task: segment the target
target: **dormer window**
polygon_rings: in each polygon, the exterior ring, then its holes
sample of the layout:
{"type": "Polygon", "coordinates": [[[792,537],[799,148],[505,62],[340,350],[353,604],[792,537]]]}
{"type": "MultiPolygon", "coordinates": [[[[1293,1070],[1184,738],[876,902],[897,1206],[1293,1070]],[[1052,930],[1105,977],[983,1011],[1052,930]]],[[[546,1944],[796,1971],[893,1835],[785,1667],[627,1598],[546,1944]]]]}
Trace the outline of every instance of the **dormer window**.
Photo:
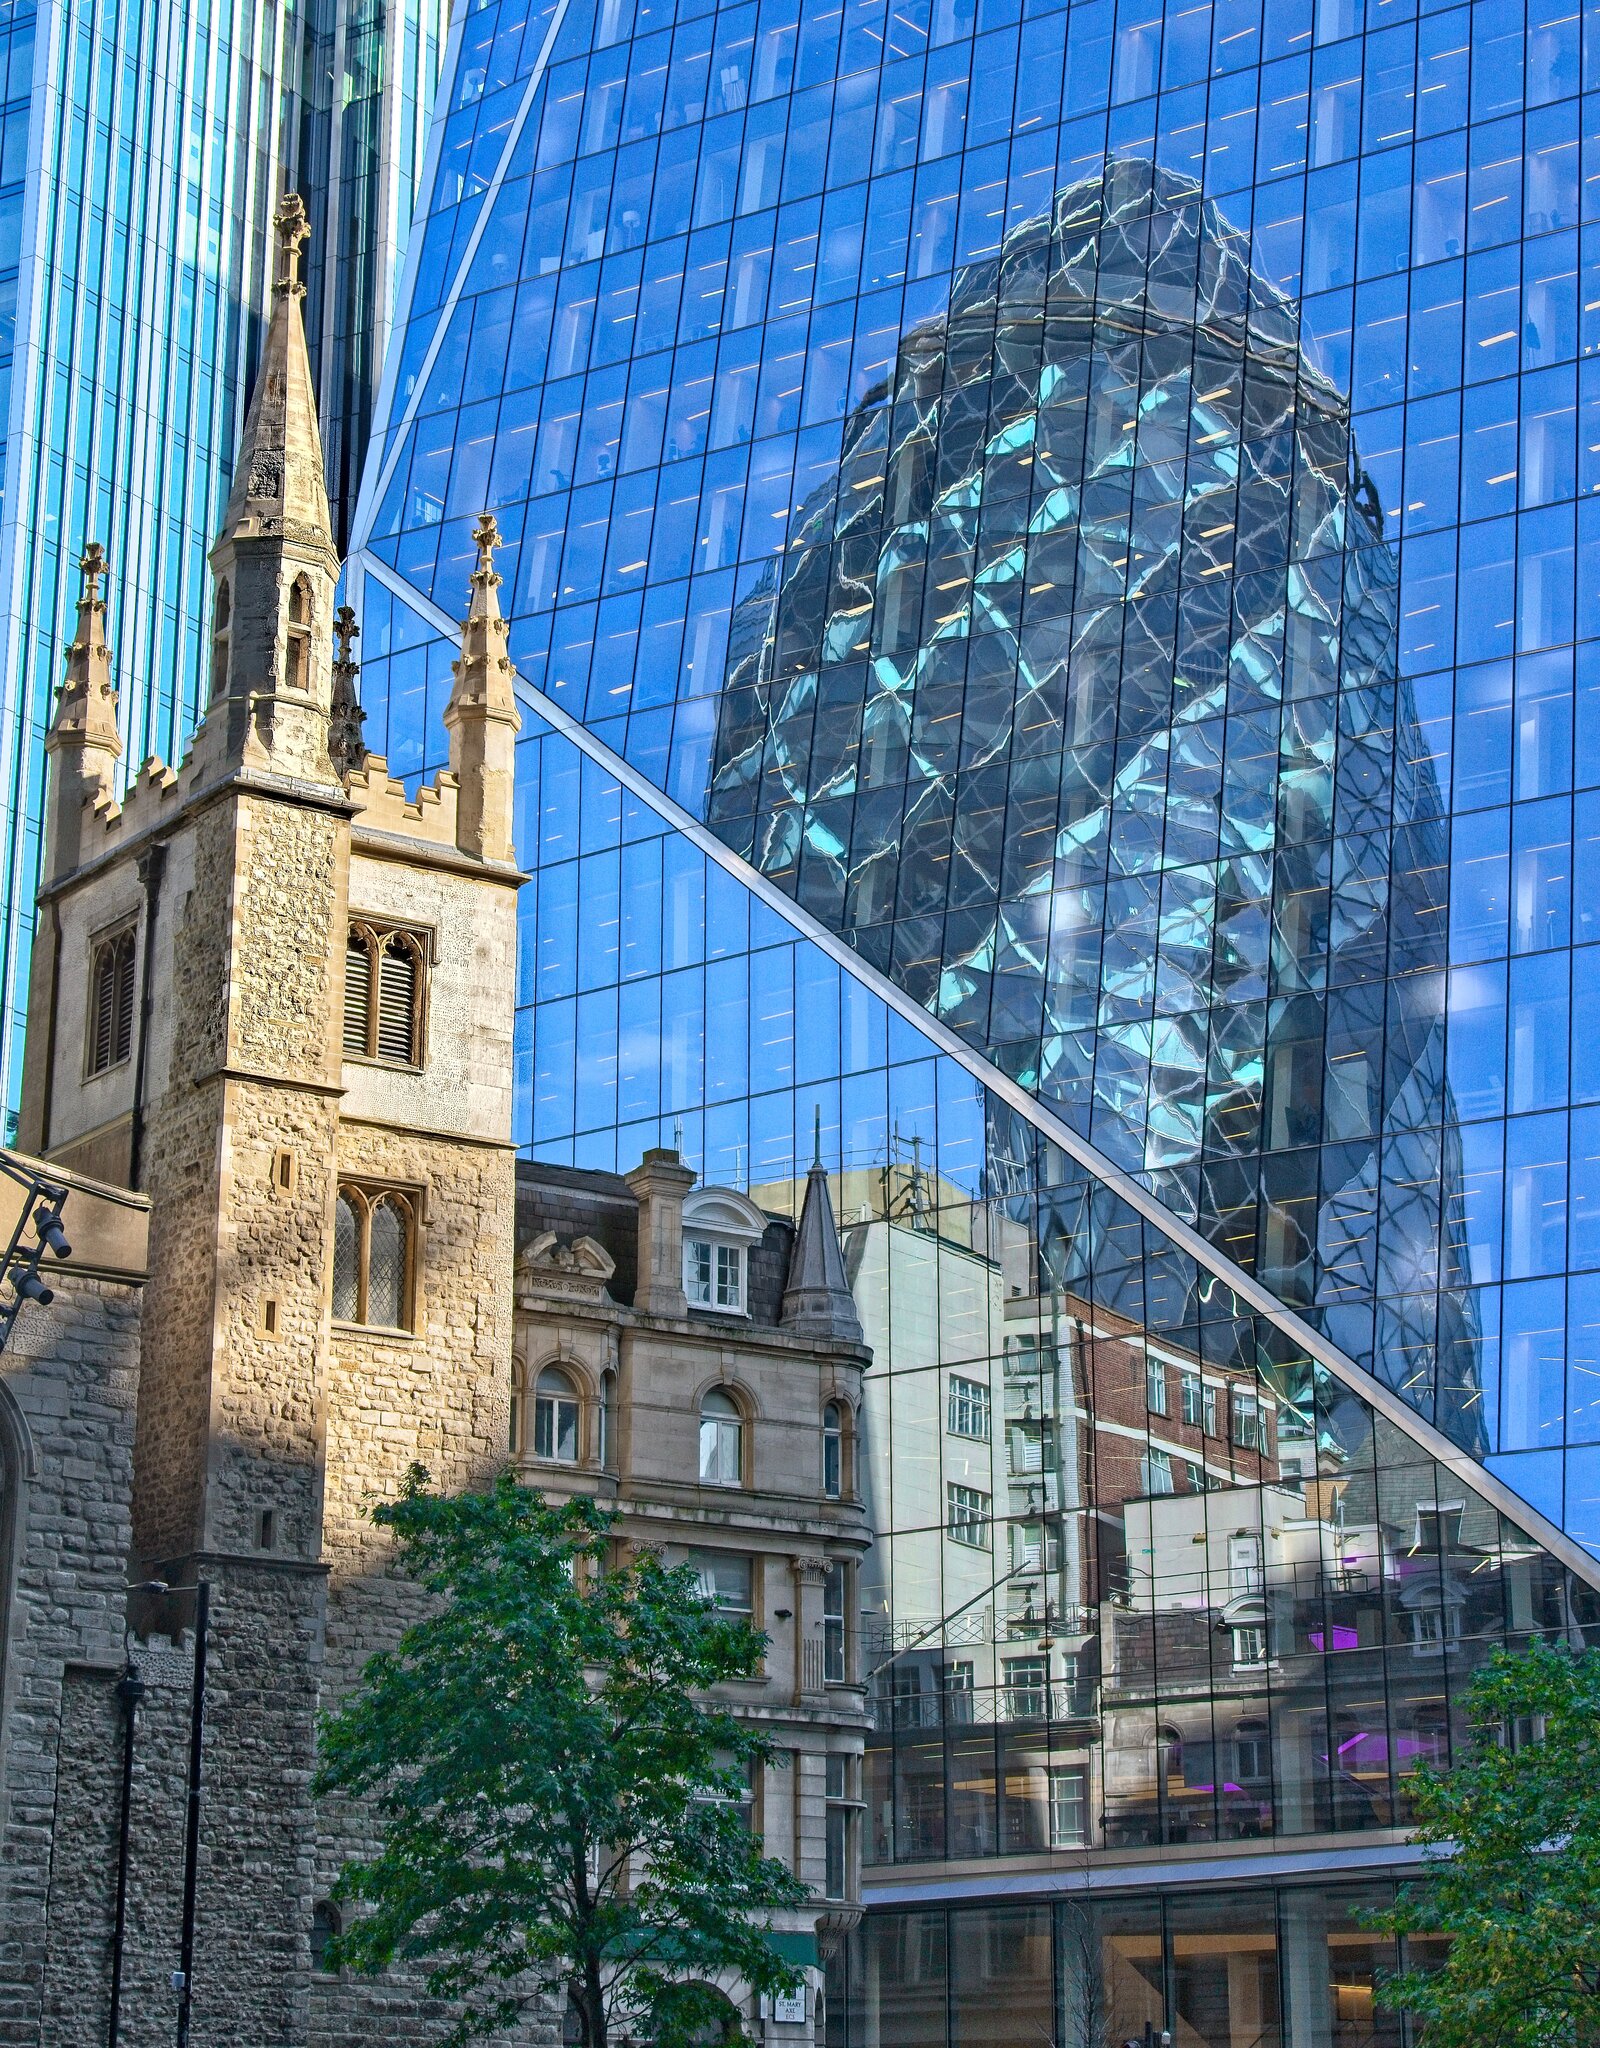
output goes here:
{"type": "Polygon", "coordinates": [[[714,1243],[710,1240],[692,1239],[685,1242],[685,1290],[690,1306],[712,1308],[742,1314],[744,1307],[744,1254],[740,1247],[714,1243]]]}
{"type": "Polygon", "coordinates": [[[746,1315],[749,1309],[750,1255],[765,1233],[767,1218],[750,1201],[730,1188],[707,1187],[694,1191],[685,1202],[683,1214],[683,1288],[690,1309],[730,1315],[746,1315]]]}

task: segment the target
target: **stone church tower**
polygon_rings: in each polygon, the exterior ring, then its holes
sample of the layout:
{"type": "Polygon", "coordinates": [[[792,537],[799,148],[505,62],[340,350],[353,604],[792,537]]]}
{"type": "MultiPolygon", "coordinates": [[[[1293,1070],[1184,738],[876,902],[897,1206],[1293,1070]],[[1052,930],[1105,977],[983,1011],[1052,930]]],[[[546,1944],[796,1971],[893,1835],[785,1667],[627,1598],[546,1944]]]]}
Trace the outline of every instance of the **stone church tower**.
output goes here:
{"type": "MultiPolygon", "coordinates": [[[[397,1490],[413,1460],[451,1488],[484,1476],[505,1454],[512,1341],[514,1173],[511,1138],[516,869],[512,852],[512,750],[518,724],[488,518],[480,524],[463,652],[448,713],[451,767],[414,802],[360,746],[346,620],[335,660],[336,561],[301,313],[304,211],[292,194],[282,205],[273,316],[213,564],[215,603],[210,705],[182,767],[146,762],[119,805],[112,782],[120,750],[98,549],[86,553],[79,622],[50,739],[48,853],[32,972],[20,1147],[68,1170],[148,1196],[149,1240],[133,1461],[131,1580],[165,1582],[134,1608],[138,1626],[172,1636],[190,1625],[196,1582],[208,1583],[212,1635],[192,2040],[240,2048],[364,2038],[433,2036],[406,1986],[348,1984],[311,1972],[315,1906],[358,1841],[356,1816],[313,1813],[309,1791],[318,1696],[341,1689],[404,1619],[405,1598],[363,1509],[397,1490]]],[[[122,2041],[171,2039],[172,1993],[130,1954],[122,2041]]],[[[56,2039],[106,2038],[86,2021],[56,2039]]]]}

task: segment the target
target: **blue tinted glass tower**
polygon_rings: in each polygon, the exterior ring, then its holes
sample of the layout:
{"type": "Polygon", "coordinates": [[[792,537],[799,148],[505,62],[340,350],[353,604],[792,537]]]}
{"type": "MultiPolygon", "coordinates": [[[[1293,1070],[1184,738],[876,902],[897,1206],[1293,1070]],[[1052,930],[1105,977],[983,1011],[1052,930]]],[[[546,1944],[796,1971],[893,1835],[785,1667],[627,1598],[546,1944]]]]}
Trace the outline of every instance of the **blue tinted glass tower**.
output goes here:
{"type": "Polygon", "coordinates": [[[858,1444],[878,1541],[853,1610],[875,1732],[859,1828],[873,1911],[833,1964],[827,2026],[839,2042],[1138,2036],[1146,2025],[1330,2041],[1385,1962],[1343,1883],[1407,1822],[1409,1773],[1451,1753],[1464,1679],[1495,1642],[1592,1629],[1600,1532],[1597,922],[1600,632],[1584,310],[1600,291],[1581,213],[1578,24],[1532,7],[1415,10],[1224,0],[1196,9],[994,4],[701,6],[501,0],[468,17],[438,108],[440,144],[352,534],[370,741],[402,776],[427,768],[481,508],[495,511],[522,695],[523,1142],[535,1156],[614,1171],[661,1142],[772,1208],[793,1210],[818,1115],[873,1363],[858,1444]],[[1265,1841],[1318,1887],[1267,1887],[1265,1841]],[[1239,1882],[1224,1906],[1199,1892],[1218,1855],[1239,1882]]]}
{"type": "Polygon", "coordinates": [[[9,850],[0,895],[0,1047],[14,1104],[43,771],[42,741],[70,627],[78,554],[91,538],[104,545],[117,598],[119,672],[143,685],[122,690],[126,761],[176,757],[195,719],[203,666],[202,617],[211,588],[204,558],[226,491],[270,286],[270,217],[284,189],[301,186],[316,230],[306,309],[337,520],[343,532],[366,437],[445,33],[442,0],[409,0],[387,10],[322,0],[269,24],[248,8],[127,5],[96,10],[61,0],[19,0],[0,13],[0,637],[0,793],[9,850]]]}

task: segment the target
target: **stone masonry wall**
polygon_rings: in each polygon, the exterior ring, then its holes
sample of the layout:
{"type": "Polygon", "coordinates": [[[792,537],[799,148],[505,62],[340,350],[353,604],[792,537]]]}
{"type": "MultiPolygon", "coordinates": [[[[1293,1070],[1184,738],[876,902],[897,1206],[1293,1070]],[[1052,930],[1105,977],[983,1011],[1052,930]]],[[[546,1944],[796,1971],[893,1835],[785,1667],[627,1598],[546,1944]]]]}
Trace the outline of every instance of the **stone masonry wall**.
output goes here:
{"type": "MultiPolygon", "coordinates": [[[[137,1286],[58,1270],[51,1275],[57,1299],[50,1309],[31,1307],[20,1316],[0,1365],[0,1439],[5,1447],[4,1508],[9,1525],[11,1581],[5,1645],[4,1716],[0,1729],[0,2044],[37,2047],[46,1970],[45,1943],[59,1790],[80,1771],[79,1743],[95,1753],[97,1719],[122,1662],[122,1617],[139,1347],[137,1286]]],[[[103,1754],[90,1767],[103,1782],[103,1754]]]]}
{"type": "MultiPolygon", "coordinates": [[[[330,1570],[323,1701],[329,1707],[355,1684],[368,1657],[393,1641],[421,1609],[417,1591],[391,1570],[391,1544],[369,1521],[370,1507],[396,1495],[413,1463],[425,1465],[437,1486],[452,1490],[483,1482],[504,1463],[509,1408],[514,1167],[510,1151],[355,1124],[340,1132],[342,1168],[427,1192],[418,1246],[417,1327],[411,1334],[335,1325],[330,1359],[323,1543],[330,1570]]],[[[447,2009],[419,1996],[419,1972],[392,1972],[375,1981],[317,1979],[311,1988],[312,2040],[320,2048],[362,2048],[374,2041],[437,2042],[451,2021],[447,2009]]],[[[376,1847],[372,1816],[350,1801],[329,1801],[319,1812],[315,1896],[327,1897],[345,1860],[376,1847]]],[[[556,2037],[547,2016],[531,2019],[519,2042],[556,2037]]]]}

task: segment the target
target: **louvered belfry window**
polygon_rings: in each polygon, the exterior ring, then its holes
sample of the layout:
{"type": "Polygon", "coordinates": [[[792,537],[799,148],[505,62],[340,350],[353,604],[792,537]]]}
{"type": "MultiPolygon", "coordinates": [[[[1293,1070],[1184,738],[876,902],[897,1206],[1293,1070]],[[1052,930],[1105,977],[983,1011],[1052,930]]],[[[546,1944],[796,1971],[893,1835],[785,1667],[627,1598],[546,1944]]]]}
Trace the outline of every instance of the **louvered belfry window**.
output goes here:
{"type": "Polygon", "coordinates": [[[379,1007],[376,1051],[379,1059],[407,1064],[416,1064],[417,1028],[418,962],[414,941],[404,934],[390,934],[383,942],[379,957],[379,1007]]]}
{"type": "Polygon", "coordinates": [[[131,1054],[134,1007],[135,932],[131,926],[98,941],[92,952],[88,1061],[88,1073],[95,1076],[127,1060],[131,1054]]]}
{"type": "Polygon", "coordinates": [[[347,945],[343,1039],[344,1053],[409,1067],[421,1066],[426,951],[423,935],[407,929],[382,926],[363,920],[351,923],[347,945]]]}

